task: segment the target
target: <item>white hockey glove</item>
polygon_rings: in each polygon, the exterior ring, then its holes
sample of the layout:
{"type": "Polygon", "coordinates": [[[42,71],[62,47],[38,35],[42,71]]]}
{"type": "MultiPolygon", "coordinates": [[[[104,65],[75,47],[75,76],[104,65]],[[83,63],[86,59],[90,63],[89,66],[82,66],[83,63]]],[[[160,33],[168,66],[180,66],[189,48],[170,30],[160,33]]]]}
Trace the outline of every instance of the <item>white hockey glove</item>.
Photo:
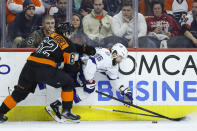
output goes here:
{"type": "Polygon", "coordinates": [[[119,89],[121,94],[124,98],[124,101],[128,102],[132,104],[133,102],[133,95],[130,88],[128,87],[124,87],[122,84],[119,89]]]}
{"type": "Polygon", "coordinates": [[[94,92],[96,85],[96,81],[94,80],[90,81],[87,81],[85,86],[84,87],[84,91],[90,94],[90,93],[94,92]]]}

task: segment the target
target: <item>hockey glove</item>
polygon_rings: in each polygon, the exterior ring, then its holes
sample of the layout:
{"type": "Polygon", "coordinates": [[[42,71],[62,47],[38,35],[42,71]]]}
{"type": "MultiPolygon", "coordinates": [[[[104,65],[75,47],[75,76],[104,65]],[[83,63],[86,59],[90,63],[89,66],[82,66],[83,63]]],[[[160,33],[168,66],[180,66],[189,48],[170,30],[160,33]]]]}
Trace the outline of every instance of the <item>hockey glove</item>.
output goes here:
{"type": "Polygon", "coordinates": [[[123,85],[119,88],[120,90],[120,92],[123,97],[124,97],[124,101],[130,102],[132,105],[133,101],[133,95],[130,88],[127,87],[126,89],[123,85]]]}
{"type": "Polygon", "coordinates": [[[83,46],[83,53],[87,54],[88,55],[93,55],[91,56],[95,55],[96,51],[96,50],[93,46],[89,46],[85,44],[83,46]]]}
{"type": "Polygon", "coordinates": [[[79,96],[76,92],[76,90],[74,90],[74,98],[73,99],[75,103],[79,103],[81,100],[79,96]]]}
{"type": "Polygon", "coordinates": [[[92,82],[88,81],[87,81],[85,86],[84,87],[84,91],[90,94],[90,93],[94,92],[96,85],[96,81],[94,80],[90,81],[92,82]]]}

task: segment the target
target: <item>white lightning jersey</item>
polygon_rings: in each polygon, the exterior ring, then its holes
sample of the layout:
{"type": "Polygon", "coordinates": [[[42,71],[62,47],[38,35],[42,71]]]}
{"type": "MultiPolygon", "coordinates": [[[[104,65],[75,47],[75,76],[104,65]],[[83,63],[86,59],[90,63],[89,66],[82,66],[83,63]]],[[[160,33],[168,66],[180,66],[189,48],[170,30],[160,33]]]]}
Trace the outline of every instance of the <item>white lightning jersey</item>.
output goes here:
{"type": "Polygon", "coordinates": [[[119,73],[118,68],[119,70],[119,66],[118,64],[114,66],[112,64],[112,56],[110,52],[110,51],[104,48],[96,48],[96,53],[94,57],[89,57],[89,58],[83,68],[83,72],[86,79],[90,81],[93,80],[96,72],[104,72],[107,76],[109,79],[112,86],[113,87],[118,90],[121,84],[120,85],[119,77],[119,73]]]}

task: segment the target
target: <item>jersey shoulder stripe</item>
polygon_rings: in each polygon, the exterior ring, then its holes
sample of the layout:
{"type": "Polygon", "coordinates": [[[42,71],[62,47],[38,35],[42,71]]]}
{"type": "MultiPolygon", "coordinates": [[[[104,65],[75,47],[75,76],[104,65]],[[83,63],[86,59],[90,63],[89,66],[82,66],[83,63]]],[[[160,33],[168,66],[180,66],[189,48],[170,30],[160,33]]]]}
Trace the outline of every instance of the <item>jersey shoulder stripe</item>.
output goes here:
{"type": "Polygon", "coordinates": [[[62,50],[66,49],[69,45],[65,39],[65,38],[60,35],[56,33],[53,33],[48,36],[53,38],[53,39],[58,45],[61,49],[62,50]]]}

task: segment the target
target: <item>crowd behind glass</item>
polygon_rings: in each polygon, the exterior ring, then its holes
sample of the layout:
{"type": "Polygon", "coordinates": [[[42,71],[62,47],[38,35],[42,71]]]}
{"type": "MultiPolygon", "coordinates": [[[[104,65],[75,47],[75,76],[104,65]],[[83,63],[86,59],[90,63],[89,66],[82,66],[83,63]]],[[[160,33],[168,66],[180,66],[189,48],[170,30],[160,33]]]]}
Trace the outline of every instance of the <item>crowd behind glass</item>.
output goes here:
{"type": "Polygon", "coordinates": [[[1,21],[6,20],[5,25],[1,23],[0,30],[0,39],[5,36],[5,41],[1,41],[1,47],[12,48],[36,48],[45,36],[47,36],[55,30],[55,26],[63,22],[70,22],[73,27],[71,30],[70,39],[77,44],[86,44],[98,47],[98,46],[110,48],[114,44],[118,42],[123,44],[128,48],[135,48],[134,37],[138,37],[138,48],[195,48],[197,45],[197,0],[138,0],[138,8],[135,7],[133,0],[6,0],[4,9],[1,2],[0,14],[1,21]],[[137,17],[137,30],[134,30],[135,23],[134,18],[134,9],[138,9],[137,17]],[[68,7],[73,13],[68,13],[68,7]],[[68,20],[68,14],[73,19],[68,20]],[[5,14],[1,13],[5,8],[5,14]],[[5,32],[5,35],[1,34],[5,32]],[[133,35],[137,33],[137,36],[133,35]],[[5,29],[5,31],[1,30],[5,29]]]}

